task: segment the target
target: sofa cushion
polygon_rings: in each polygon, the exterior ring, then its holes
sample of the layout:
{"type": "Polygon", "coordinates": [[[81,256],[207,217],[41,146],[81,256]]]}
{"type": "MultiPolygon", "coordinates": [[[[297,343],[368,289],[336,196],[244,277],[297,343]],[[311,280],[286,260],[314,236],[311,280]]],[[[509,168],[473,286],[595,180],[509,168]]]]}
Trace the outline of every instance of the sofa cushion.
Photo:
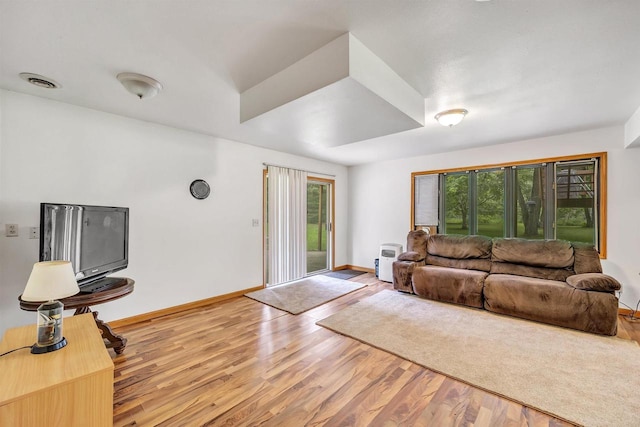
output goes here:
{"type": "Polygon", "coordinates": [[[484,308],[489,311],[600,334],[609,335],[615,335],[617,330],[617,299],[612,293],[598,292],[591,292],[577,289],[564,282],[503,274],[491,274],[486,279],[483,291],[484,297],[484,308]]]}
{"type": "Polygon", "coordinates": [[[576,274],[589,273],[602,273],[602,269],[599,254],[595,248],[591,245],[577,243],[573,243],[575,261],[574,262],[574,270],[576,274]]]}
{"type": "Polygon", "coordinates": [[[492,241],[489,237],[481,236],[445,235],[431,235],[427,242],[427,253],[433,255],[446,258],[457,259],[490,258],[491,254],[492,241]]]}
{"type": "Polygon", "coordinates": [[[493,240],[492,253],[492,262],[504,262],[527,265],[535,267],[556,268],[572,268],[574,263],[574,252],[570,242],[559,240],[532,240],[505,238],[498,238],[493,240]]]}
{"type": "Polygon", "coordinates": [[[424,260],[424,256],[417,252],[412,251],[410,252],[405,252],[399,255],[398,260],[401,261],[411,261],[415,262],[424,260]]]}
{"type": "Polygon", "coordinates": [[[413,230],[408,233],[407,238],[407,252],[416,252],[421,255],[420,259],[424,259],[426,255],[426,250],[427,242],[429,235],[426,231],[422,230],[413,230]]]}
{"type": "Polygon", "coordinates": [[[540,267],[536,267],[520,264],[516,264],[504,262],[492,262],[490,272],[492,274],[508,274],[543,279],[565,281],[570,276],[574,274],[573,270],[569,269],[550,268],[540,267]]]}
{"type": "Polygon", "coordinates": [[[567,278],[566,282],[571,286],[577,289],[605,292],[612,292],[621,289],[621,285],[614,277],[599,273],[585,273],[581,274],[577,274],[567,278]]]}
{"type": "Polygon", "coordinates": [[[460,304],[479,308],[483,308],[483,300],[482,293],[484,281],[488,274],[487,272],[426,265],[414,268],[412,284],[414,293],[422,297],[435,300],[460,304]]]}
{"type": "Polygon", "coordinates": [[[392,263],[393,279],[393,285],[396,290],[404,292],[413,293],[412,282],[412,277],[415,267],[422,265],[424,265],[424,262],[400,261],[396,261],[392,263]]]}
{"type": "Polygon", "coordinates": [[[489,258],[479,259],[455,259],[436,256],[427,254],[426,263],[430,265],[463,269],[476,270],[489,272],[491,268],[491,262],[489,258]]]}

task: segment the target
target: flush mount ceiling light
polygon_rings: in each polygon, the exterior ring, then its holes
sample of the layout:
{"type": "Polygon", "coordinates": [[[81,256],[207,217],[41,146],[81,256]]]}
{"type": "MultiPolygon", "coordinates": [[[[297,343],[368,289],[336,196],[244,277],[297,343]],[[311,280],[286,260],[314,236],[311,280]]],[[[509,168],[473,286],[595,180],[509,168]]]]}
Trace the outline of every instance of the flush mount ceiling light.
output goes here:
{"type": "Polygon", "coordinates": [[[131,93],[137,96],[141,99],[146,98],[150,98],[156,95],[163,87],[161,83],[150,77],[135,73],[125,72],[117,75],[117,78],[126,89],[131,93]]]}
{"type": "Polygon", "coordinates": [[[37,74],[24,72],[19,74],[22,79],[34,85],[42,88],[53,89],[61,88],[63,86],[51,79],[37,74]]]}
{"type": "Polygon", "coordinates": [[[468,112],[466,109],[452,109],[450,110],[442,111],[435,115],[435,118],[441,125],[451,127],[456,125],[460,123],[464,118],[468,112]]]}

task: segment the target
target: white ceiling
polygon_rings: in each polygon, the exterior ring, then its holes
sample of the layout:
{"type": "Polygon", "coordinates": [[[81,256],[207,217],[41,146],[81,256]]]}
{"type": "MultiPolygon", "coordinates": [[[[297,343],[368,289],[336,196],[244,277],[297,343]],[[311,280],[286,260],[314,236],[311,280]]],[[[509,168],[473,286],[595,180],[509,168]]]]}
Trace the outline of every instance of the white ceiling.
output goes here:
{"type": "Polygon", "coordinates": [[[495,0],[483,3],[472,0],[321,0],[189,0],[144,0],[132,1],[112,0],[22,1],[0,0],[0,87],[86,107],[274,149],[349,165],[493,144],[625,123],[640,105],[640,0],[495,0]],[[240,123],[240,94],[347,32],[351,33],[425,98],[426,127],[340,146],[315,145],[240,123]],[[161,81],[165,89],[153,99],[140,100],[127,92],[114,77],[124,71],[143,73],[161,81]],[[466,107],[470,114],[455,128],[443,128],[432,119],[439,110],[466,107]],[[33,87],[19,78],[19,72],[32,72],[49,77],[64,85],[59,91],[33,87]]]}

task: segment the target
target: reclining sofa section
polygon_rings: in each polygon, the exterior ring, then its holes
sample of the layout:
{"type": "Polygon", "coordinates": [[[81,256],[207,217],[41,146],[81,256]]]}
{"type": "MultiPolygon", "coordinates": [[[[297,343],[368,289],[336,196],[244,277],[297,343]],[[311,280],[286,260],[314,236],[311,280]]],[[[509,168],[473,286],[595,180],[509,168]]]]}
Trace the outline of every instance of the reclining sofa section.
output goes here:
{"type": "Polygon", "coordinates": [[[593,247],[558,240],[492,239],[482,236],[436,235],[430,236],[421,231],[409,232],[407,246],[408,252],[401,254],[393,266],[394,274],[394,288],[400,291],[414,293],[425,298],[479,308],[498,313],[604,335],[615,335],[617,331],[618,300],[613,291],[620,289],[620,284],[613,278],[603,274],[598,253],[593,247]]]}

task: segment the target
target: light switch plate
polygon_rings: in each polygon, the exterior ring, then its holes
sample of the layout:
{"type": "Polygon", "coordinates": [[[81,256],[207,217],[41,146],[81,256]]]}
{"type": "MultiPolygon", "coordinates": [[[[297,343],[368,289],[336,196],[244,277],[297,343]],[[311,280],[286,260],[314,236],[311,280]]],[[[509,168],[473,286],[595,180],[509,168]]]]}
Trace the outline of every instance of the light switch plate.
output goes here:
{"type": "Polygon", "coordinates": [[[39,239],[39,227],[30,227],[29,230],[29,239],[39,239]]]}
{"type": "Polygon", "coordinates": [[[19,229],[18,224],[5,224],[5,233],[6,237],[18,237],[19,233],[19,229]]]}

